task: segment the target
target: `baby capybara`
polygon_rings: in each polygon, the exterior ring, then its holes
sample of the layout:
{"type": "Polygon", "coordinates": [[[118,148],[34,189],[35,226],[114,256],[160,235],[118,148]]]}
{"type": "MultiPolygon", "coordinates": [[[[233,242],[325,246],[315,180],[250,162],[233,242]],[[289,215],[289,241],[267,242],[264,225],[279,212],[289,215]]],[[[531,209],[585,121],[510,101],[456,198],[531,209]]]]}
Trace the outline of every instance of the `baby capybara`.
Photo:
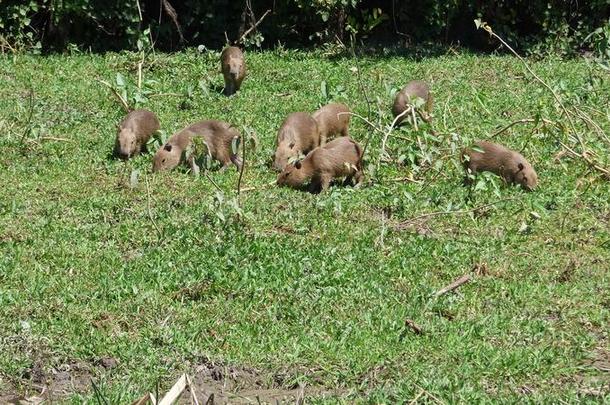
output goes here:
{"type": "Polygon", "coordinates": [[[277,178],[277,184],[289,186],[295,188],[300,188],[309,181],[310,191],[327,190],[333,178],[346,177],[346,184],[354,179],[356,184],[360,183],[363,177],[362,166],[362,149],[355,141],[348,137],[339,137],[323,146],[314,149],[301,161],[297,161],[286,166],[277,178]]]}
{"type": "Polygon", "coordinates": [[[462,158],[463,164],[466,170],[470,170],[473,174],[483,171],[489,171],[500,176],[509,183],[520,184],[525,190],[532,190],[537,186],[538,178],[534,169],[531,165],[520,153],[511,150],[501,145],[486,141],[480,141],[475,143],[477,150],[470,148],[465,149],[462,154],[462,158]]]}
{"type": "Polygon", "coordinates": [[[146,150],[146,144],[154,132],[160,129],[160,124],[158,119],[155,114],[147,110],[139,109],[130,112],[123,120],[118,127],[114,150],[115,155],[122,159],[128,159],[146,150]]]}
{"type": "MultiPolygon", "coordinates": [[[[426,121],[429,121],[429,115],[432,110],[433,98],[430,92],[430,87],[426,82],[419,80],[413,80],[408,83],[401,91],[396,94],[392,110],[394,117],[397,117],[410,107],[408,106],[413,104],[416,98],[424,100],[425,104],[424,106],[425,114],[422,114],[422,118],[426,121]]],[[[396,124],[400,124],[408,115],[408,113],[397,120],[396,124]]]]}
{"type": "Polygon", "coordinates": [[[340,103],[331,103],[322,107],[312,114],[312,117],[316,120],[320,135],[320,144],[324,145],[330,136],[339,135],[346,137],[349,136],[348,128],[351,116],[349,108],[345,105],[340,103]]]}
{"type": "Polygon", "coordinates": [[[241,50],[236,47],[232,46],[224,49],[221,55],[221,70],[223,74],[225,83],[224,94],[228,96],[234,94],[241,86],[241,84],[246,75],[246,66],[244,56],[241,50]]]}
{"type": "Polygon", "coordinates": [[[297,157],[301,154],[306,154],[320,145],[320,135],[316,121],[308,114],[303,112],[296,112],[288,115],[279,129],[276,141],[277,145],[274,158],[274,169],[280,171],[288,164],[288,160],[292,157],[297,157]]]}
{"type": "Polygon", "coordinates": [[[184,161],[183,153],[191,142],[193,137],[202,137],[206,144],[211,157],[222,164],[222,170],[224,170],[232,163],[236,165],[239,169],[241,166],[241,160],[237,155],[233,154],[232,147],[232,142],[235,137],[240,137],[239,131],[228,123],[216,120],[207,120],[198,122],[185,128],[171,136],[167,142],[156,153],[153,159],[153,172],[165,170],[170,170],[174,168],[184,161]]]}

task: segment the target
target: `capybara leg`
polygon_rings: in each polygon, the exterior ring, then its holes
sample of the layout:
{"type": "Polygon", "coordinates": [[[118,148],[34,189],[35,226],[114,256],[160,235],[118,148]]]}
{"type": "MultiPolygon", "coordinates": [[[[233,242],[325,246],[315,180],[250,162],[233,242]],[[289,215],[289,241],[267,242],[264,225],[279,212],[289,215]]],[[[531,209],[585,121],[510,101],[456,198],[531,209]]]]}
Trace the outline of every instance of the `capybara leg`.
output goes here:
{"type": "Polygon", "coordinates": [[[348,127],[347,126],[342,129],[341,133],[343,137],[348,137],[349,135],[348,127]]]}
{"type": "Polygon", "coordinates": [[[329,187],[332,179],[331,176],[326,175],[322,175],[320,179],[320,182],[321,190],[324,191],[328,190],[329,187]]]}
{"type": "Polygon", "coordinates": [[[354,175],[354,180],[355,186],[359,186],[363,181],[364,177],[362,170],[358,170],[354,175]]]}
{"type": "Polygon", "coordinates": [[[235,93],[235,87],[233,82],[231,81],[225,81],[224,95],[229,96],[235,93]]]}

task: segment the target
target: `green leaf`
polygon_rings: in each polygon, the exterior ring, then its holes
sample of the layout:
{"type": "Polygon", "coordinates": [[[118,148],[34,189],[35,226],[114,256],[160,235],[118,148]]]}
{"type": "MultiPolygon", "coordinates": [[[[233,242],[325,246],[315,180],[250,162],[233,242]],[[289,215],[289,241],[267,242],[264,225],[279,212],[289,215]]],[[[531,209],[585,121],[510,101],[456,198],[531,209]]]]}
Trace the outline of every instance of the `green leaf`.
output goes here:
{"type": "Polygon", "coordinates": [[[117,73],[116,76],[116,82],[117,86],[122,87],[126,86],[125,85],[125,80],[124,76],[120,73],[117,73]]]}

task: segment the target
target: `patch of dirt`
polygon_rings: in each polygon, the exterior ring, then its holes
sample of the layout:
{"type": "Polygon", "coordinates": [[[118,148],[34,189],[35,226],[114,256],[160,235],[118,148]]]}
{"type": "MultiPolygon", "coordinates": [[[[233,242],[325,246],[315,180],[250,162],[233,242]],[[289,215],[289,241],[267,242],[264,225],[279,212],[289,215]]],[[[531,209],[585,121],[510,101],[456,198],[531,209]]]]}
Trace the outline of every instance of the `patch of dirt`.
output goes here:
{"type": "MultiPolygon", "coordinates": [[[[301,385],[289,382],[295,380],[294,376],[288,373],[278,373],[274,374],[252,368],[228,366],[211,362],[205,362],[196,367],[194,373],[191,377],[199,402],[204,404],[208,401],[212,404],[252,404],[301,403],[309,397],[323,398],[328,397],[335,397],[346,393],[338,389],[331,390],[315,386],[301,385]]],[[[182,404],[190,403],[190,394],[186,392],[181,397],[182,404]]]]}
{"type": "MultiPolygon", "coordinates": [[[[254,404],[301,403],[311,397],[321,398],[343,396],[348,392],[340,389],[326,389],[318,385],[299,384],[295,382],[298,374],[288,373],[273,373],[245,367],[231,366],[203,360],[202,364],[193,366],[189,376],[193,384],[193,389],[200,404],[254,404]]],[[[95,380],[104,372],[117,366],[119,361],[110,357],[104,357],[91,362],[74,362],[46,369],[41,363],[36,362],[23,374],[22,379],[6,379],[0,375],[0,404],[37,404],[45,402],[53,403],[74,393],[92,392],[91,380],[95,380]]],[[[177,404],[191,404],[191,394],[187,388],[178,399],[177,404]]],[[[178,380],[177,376],[175,380],[168,382],[167,390],[178,380]]],[[[144,388],[140,397],[148,393],[144,388]]],[[[161,397],[167,393],[158,393],[161,397]]]]}
{"type": "Polygon", "coordinates": [[[73,363],[65,364],[46,370],[39,362],[35,362],[24,374],[22,380],[16,380],[0,385],[0,404],[30,404],[39,403],[45,401],[53,402],[72,393],[78,392],[79,393],[88,391],[91,386],[91,380],[95,374],[95,367],[86,363],[73,363]]]}

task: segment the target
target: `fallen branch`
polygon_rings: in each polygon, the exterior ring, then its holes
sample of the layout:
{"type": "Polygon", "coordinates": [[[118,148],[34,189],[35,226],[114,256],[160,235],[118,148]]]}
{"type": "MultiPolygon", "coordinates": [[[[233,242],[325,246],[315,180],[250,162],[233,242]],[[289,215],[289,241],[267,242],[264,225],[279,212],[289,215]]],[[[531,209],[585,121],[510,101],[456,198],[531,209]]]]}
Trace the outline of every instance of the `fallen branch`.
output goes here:
{"type": "Polygon", "coordinates": [[[38,139],[43,140],[56,141],[69,142],[73,142],[71,139],[55,137],[47,136],[43,136],[38,139]]]}
{"type": "Polygon", "coordinates": [[[132,110],[125,99],[124,99],[112,85],[107,82],[103,80],[98,78],[96,80],[110,89],[118,100],[119,100],[122,106],[126,113],[128,113],[132,110]]]}
{"type": "Polygon", "coordinates": [[[394,227],[397,229],[405,229],[410,225],[418,220],[425,218],[436,216],[445,215],[458,215],[470,213],[495,205],[499,203],[514,200],[518,198],[516,197],[509,198],[498,200],[492,203],[486,204],[470,209],[466,210],[444,211],[440,211],[423,214],[406,220],[401,222],[394,227]]]}
{"type": "Polygon", "coordinates": [[[462,285],[470,281],[471,280],[471,276],[466,274],[459,278],[449,285],[436,292],[434,295],[437,297],[445,294],[456,289],[462,285]]]}
{"type": "Polygon", "coordinates": [[[261,17],[257,22],[242,34],[242,36],[234,43],[236,44],[240,43],[256,28],[271,11],[269,8],[261,17]]]}
{"type": "Polygon", "coordinates": [[[147,177],[145,177],[145,181],[147,190],[147,211],[149,218],[151,221],[159,236],[159,238],[162,238],[162,233],[160,229],[157,225],[152,215],[150,201],[151,198],[150,193],[149,185],[147,177]]]}

